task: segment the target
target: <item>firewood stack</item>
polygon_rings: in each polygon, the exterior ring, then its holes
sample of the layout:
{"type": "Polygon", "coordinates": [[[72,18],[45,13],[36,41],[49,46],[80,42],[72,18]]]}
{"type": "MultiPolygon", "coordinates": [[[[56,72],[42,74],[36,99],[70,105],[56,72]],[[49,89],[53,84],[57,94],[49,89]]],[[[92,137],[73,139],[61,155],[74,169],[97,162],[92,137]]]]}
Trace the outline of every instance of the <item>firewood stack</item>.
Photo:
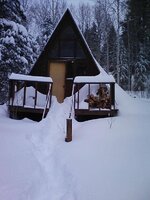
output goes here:
{"type": "Polygon", "coordinates": [[[111,106],[110,102],[110,98],[108,89],[106,85],[101,85],[96,94],[98,96],[94,96],[93,94],[88,95],[87,98],[88,99],[83,100],[88,103],[89,103],[90,108],[102,108],[102,109],[106,108],[108,109],[109,107],[109,110],[111,106]]]}
{"type": "Polygon", "coordinates": [[[92,108],[98,108],[99,101],[98,97],[93,95],[94,94],[89,94],[91,95],[87,95],[87,99],[83,100],[88,103],[90,104],[88,105],[92,108]]]}

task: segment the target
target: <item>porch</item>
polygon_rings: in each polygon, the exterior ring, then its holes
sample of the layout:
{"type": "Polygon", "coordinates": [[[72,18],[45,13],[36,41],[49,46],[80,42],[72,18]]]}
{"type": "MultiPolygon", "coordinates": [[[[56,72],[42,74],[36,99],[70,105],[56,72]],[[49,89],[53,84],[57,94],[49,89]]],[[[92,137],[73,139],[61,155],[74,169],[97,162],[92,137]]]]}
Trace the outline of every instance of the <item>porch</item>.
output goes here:
{"type": "Polygon", "coordinates": [[[79,121],[83,121],[85,120],[98,118],[105,117],[112,117],[117,115],[118,113],[118,108],[116,107],[115,98],[115,82],[113,77],[112,76],[108,76],[104,78],[103,78],[99,75],[100,76],[92,77],[76,77],[74,81],[74,91],[75,89],[74,98],[74,110],[75,118],[79,121]]]}
{"type": "Polygon", "coordinates": [[[8,109],[10,118],[19,119],[21,119],[25,117],[38,121],[45,117],[47,114],[49,110],[51,105],[52,87],[53,83],[51,78],[50,77],[32,76],[27,75],[15,74],[13,73],[9,78],[9,90],[8,109]],[[40,88],[45,88],[45,94],[39,92],[40,88]]]}

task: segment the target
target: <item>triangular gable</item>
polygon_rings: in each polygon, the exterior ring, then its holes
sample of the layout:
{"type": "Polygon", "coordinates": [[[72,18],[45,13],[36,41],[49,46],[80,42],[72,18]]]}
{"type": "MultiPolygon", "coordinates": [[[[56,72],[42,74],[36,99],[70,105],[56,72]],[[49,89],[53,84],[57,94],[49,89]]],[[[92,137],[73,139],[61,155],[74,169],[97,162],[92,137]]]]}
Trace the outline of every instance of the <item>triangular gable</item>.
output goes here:
{"type": "MultiPolygon", "coordinates": [[[[69,9],[68,8],[60,20],[58,24],[54,30],[51,36],[44,49],[39,57],[37,61],[33,67],[30,73],[32,75],[39,75],[43,76],[43,75],[47,76],[47,70],[44,66],[48,64],[49,54],[50,50],[52,53],[52,49],[56,48],[55,47],[56,42],[55,42],[60,35],[63,30],[64,27],[67,26],[71,28],[75,34],[78,39],[79,44],[81,47],[81,51],[83,50],[87,59],[90,61],[92,69],[91,70],[95,71],[95,73],[90,75],[95,75],[100,73],[99,67],[97,65],[90,49],[84,37],[78,27],[69,9]]],[[[66,54],[65,56],[67,57],[66,54]]]]}

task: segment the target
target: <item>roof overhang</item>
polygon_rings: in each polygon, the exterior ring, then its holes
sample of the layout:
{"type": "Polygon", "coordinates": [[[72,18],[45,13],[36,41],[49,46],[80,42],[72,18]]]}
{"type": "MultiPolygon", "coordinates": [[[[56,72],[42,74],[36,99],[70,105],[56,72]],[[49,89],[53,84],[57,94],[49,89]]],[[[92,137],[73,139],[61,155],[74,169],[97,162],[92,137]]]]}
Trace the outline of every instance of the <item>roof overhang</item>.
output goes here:
{"type": "Polygon", "coordinates": [[[9,76],[9,80],[13,80],[28,81],[39,82],[52,83],[53,82],[52,78],[49,77],[37,76],[26,75],[13,73],[9,76]]]}
{"type": "Polygon", "coordinates": [[[74,82],[75,83],[115,83],[115,80],[113,76],[112,75],[108,75],[100,74],[96,76],[79,76],[75,77],[74,82]]]}

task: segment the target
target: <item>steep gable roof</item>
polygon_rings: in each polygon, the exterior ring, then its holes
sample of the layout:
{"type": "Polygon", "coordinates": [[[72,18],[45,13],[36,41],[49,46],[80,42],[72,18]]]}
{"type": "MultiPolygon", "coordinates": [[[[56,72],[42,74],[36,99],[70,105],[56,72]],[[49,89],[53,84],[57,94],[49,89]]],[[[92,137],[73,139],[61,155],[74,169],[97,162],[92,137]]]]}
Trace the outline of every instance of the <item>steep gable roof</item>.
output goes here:
{"type": "Polygon", "coordinates": [[[30,73],[34,75],[34,71],[40,66],[40,61],[47,52],[47,55],[50,48],[54,42],[55,39],[59,34],[62,30],[64,26],[69,24],[72,28],[77,36],[79,41],[87,56],[91,61],[93,64],[97,69],[100,73],[99,67],[98,67],[94,57],[83,35],[79,29],[69,9],[67,9],[62,17],[58,23],[51,36],[42,52],[37,60],[30,73]]]}

